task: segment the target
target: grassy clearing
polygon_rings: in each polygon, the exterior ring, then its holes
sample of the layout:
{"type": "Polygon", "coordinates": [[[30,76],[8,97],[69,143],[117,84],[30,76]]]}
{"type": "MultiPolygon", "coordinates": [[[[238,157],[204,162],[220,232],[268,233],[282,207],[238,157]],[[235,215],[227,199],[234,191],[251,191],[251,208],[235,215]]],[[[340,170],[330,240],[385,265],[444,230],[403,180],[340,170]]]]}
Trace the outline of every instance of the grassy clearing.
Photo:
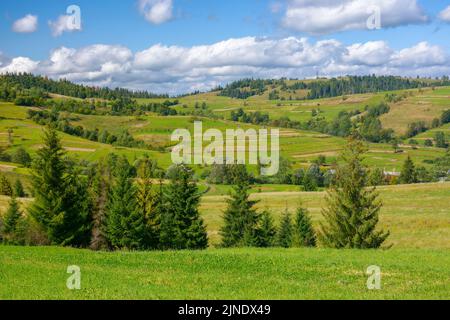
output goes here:
{"type": "Polygon", "coordinates": [[[0,299],[252,299],[449,299],[450,255],[448,250],[409,250],[365,251],[309,249],[263,249],[210,250],[199,252],[99,253],[81,250],[46,247],[42,248],[0,247],[0,299]],[[382,271],[382,290],[371,291],[367,289],[365,272],[370,265],[378,265],[382,271]],[[69,276],[66,272],[68,265],[78,265],[81,269],[81,290],[70,291],[66,287],[66,281],[69,276]]]}
{"type": "Polygon", "coordinates": [[[191,111],[195,110],[195,103],[200,103],[205,102],[213,112],[228,118],[232,111],[242,108],[247,112],[253,112],[258,111],[268,113],[271,119],[278,119],[282,117],[288,117],[292,120],[301,121],[307,121],[311,119],[313,110],[320,110],[320,115],[324,117],[328,120],[332,120],[342,111],[352,111],[357,110],[364,111],[365,105],[373,105],[382,101],[384,93],[351,95],[350,97],[341,97],[321,99],[305,101],[306,100],[295,100],[295,98],[302,95],[292,95],[294,100],[289,100],[289,96],[285,96],[285,100],[268,100],[268,91],[265,95],[251,97],[245,100],[219,96],[215,92],[186,97],[180,99],[180,104],[176,109],[180,111],[191,111]]]}
{"type": "Polygon", "coordinates": [[[389,113],[381,117],[381,120],[384,127],[393,129],[398,134],[405,134],[409,124],[413,122],[424,121],[429,125],[431,125],[432,120],[441,116],[443,111],[450,108],[450,88],[445,87],[434,90],[430,89],[424,89],[421,93],[412,96],[396,104],[391,104],[391,109],[389,113]]]}
{"type": "Polygon", "coordinates": [[[433,129],[423,133],[413,138],[415,139],[422,142],[427,139],[434,139],[437,132],[442,132],[446,135],[446,139],[449,139],[450,141],[450,123],[437,128],[433,129]]]}

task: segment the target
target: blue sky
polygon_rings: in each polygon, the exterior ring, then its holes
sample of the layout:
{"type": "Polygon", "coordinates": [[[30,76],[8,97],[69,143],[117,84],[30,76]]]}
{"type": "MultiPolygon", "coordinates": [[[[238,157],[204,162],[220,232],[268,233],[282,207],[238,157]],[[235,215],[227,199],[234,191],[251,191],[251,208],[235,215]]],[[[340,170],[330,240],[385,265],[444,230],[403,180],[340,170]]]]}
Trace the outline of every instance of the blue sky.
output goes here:
{"type": "Polygon", "coordinates": [[[13,71],[26,71],[48,75],[57,78],[64,77],[82,83],[176,92],[203,89],[241,77],[288,77],[308,78],[317,72],[331,76],[350,73],[402,73],[409,64],[408,73],[434,76],[449,73],[448,53],[450,53],[450,8],[446,16],[444,10],[450,6],[450,0],[335,0],[132,0],[108,1],[104,0],[19,0],[0,2],[0,72],[13,71]],[[48,23],[66,15],[68,5],[77,5],[81,10],[82,31],[64,30],[57,36],[48,23]],[[381,26],[380,30],[368,30],[365,26],[369,13],[365,11],[370,4],[380,6],[381,26]],[[104,52],[117,52],[118,59],[104,52]],[[250,50],[261,50],[268,54],[261,54],[250,50]],[[234,43],[226,43],[230,39],[236,39],[234,43]],[[383,60],[382,54],[390,56],[383,60]],[[258,39],[267,39],[261,44],[258,39]],[[99,44],[108,46],[99,48],[99,44]]]}
{"type": "Polygon", "coordinates": [[[142,50],[153,44],[162,43],[169,45],[180,45],[187,46],[212,43],[233,37],[254,36],[267,36],[276,34],[276,21],[270,12],[269,1],[251,0],[230,0],[226,1],[212,0],[174,0],[174,18],[167,23],[156,25],[147,22],[138,11],[137,1],[133,0],[108,1],[104,0],[80,0],[76,1],[56,0],[19,0],[10,2],[0,1],[0,11],[3,18],[0,22],[0,28],[2,43],[0,47],[2,51],[11,55],[29,55],[39,58],[45,58],[51,49],[61,46],[77,47],[100,43],[125,45],[133,50],[142,50]],[[59,15],[64,14],[67,7],[72,4],[76,4],[81,8],[83,27],[83,31],[78,33],[69,33],[57,38],[52,36],[47,21],[56,19],[59,15]],[[30,13],[39,15],[39,27],[36,33],[30,34],[17,34],[11,30],[11,26],[15,20],[30,13]],[[114,3],[106,6],[107,1],[114,3]]]}

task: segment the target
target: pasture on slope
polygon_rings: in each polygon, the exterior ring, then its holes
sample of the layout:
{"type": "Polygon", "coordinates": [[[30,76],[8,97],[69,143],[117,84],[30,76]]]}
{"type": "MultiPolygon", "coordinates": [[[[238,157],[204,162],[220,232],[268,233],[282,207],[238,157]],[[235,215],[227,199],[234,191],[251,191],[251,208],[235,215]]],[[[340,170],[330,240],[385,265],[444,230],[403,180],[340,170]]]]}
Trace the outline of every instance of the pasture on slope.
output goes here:
{"type": "MultiPolygon", "coordinates": [[[[14,105],[10,103],[0,103],[0,146],[9,146],[11,151],[20,147],[24,147],[29,153],[33,154],[42,146],[43,126],[37,124],[27,118],[27,108],[14,105]],[[8,145],[8,129],[13,129],[13,146],[8,145]]],[[[59,134],[62,140],[62,144],[70,156],[76,157],[80,159],[91,161],[95,161],[110,153],[115,153],[127,156],[130,160],[148,153],[151,156],[160,158],[165,157],[163,163],[167,163],[170,157],[166,157],[160,155],[153,151],[133,148],[116,147],[106,144],[95,142],[89,140],[59,132],[59,134]]],[[[114,128],[115,123],[112,123],[110,127],[114,128]]]]}
{"type": "Polygon", "coordinates": [[[398,103],[390,105],[391,109],[389,113],[381,116],[383,127],[393,129],[398,134],[402,135],[406,133],[409,124],[414,122],[423,121],[429,126],[435,117],[439,119],[443,111],[450,109],[450,87],[442,87],[444,88],[428,89],[423,89],[419,91],[419,93],[413,95],[398,103]]]}
{"type": "MultiPolygon", "coordinates": [[[[170,149],[177,143],[171,141],[171,133],[178,128],[187,129],[193,134],[194,121],[202,121],[204,131],[212,128],[220,130],[225,135],[225,129],[237,129],[241,128],[245,130],[252,128],[258,131],[261,127],[254,125],[239,123],[223,120],[215,120],[203,117],[191,116],[174,116],[166,117],[149,114],[140,116],[108,116],[86,115],[76,115],[77,120],[71,123],[91,130],[96,129],[103,129],[115,134],[126,128],[135,139],[144,141],[157,151],[149,152],[163,167],[168,168],[170,161],[170,149]]],[[[294,168],[306,167],[320,155],[328,156],[328,165],[334,161],[346,143],[346,139],[309,131],[290,129],[280,129],[280,138],[281,156],[290,160],[294,168]]],[[[400,170],[404,160],[409,155],[421,165],[428,166],[423,160],[432,160],[442,155],[445,151],[441,149],[420,147],[416,149],[408,148],[402,153],[395,153],[389,144],[373,144],[368,144],[369,152],[366,156],[366,162],[368,166],[392,170],[400,170]]]]}

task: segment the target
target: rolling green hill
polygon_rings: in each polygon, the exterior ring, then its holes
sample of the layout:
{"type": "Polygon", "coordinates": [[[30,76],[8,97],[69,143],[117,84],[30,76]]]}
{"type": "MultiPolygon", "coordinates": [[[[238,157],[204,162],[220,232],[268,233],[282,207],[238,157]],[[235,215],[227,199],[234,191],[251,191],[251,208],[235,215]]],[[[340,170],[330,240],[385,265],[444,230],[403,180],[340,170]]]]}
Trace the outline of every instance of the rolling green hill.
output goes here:
{"type": "MultiPolygon", "coordinates": [[[[212,184],[202,176],[209,168],[194,166],[202,196],[199,210],[206,225],[210,248],[201,252],[95,252],[53,247],[33,248],[0,246],[0,299],[312,299],[448,299],[450,232],[450,182],[384,186],[378,187],[383,206],[380,213],[380,227],[392,232],[386,244],[393,249],[374,251],[308,249],[217,249],[230,186],[212,184]],[[65,288],[67,265],[79,265],[82,270],[82,291],[70,291],[65,288]],[[368,291],[365,271],[371,264],[382,268],[382,291],[368,291]]],[[[293,170],[308,167],[321,156],[325,156],[322,171],[332,169],[346,143],[345,137],[312,130],[308,123],[315,121],[338,126],[344,113],[350,125],[362,128],[364,117],[383,103],[388,106],[383,114],[374,116],[372,126],[379,124],[385,129],[392,129],[398,141],[386,140],[382,143],[367,143],[368,151],[363,157],[367,167],[399,172],[407,156],[411,157],[417,167],[434,170],[436,159],[446,155],[445,148],[425,147],[422,141],[434,138],[435,133],[441,131],[449,137],[449,124],[441,124],[430,130],[432,122],[450,107],[450,88],[447,83],[423,79],[416,83],[410,79],[386,78],[375,79],[367,77],[350,93],[348,79],[290,80],[259,82],[245,81],[239,86],[172,98],[141,92],[90,88],[26,75],[5,82],[0,81],[0,152],[10,155],[22,147],[32,155],[42,146],[43,121],[29,119],[29,110],[41,111],[53,121],[89,134],[77,134],[72,131],[59,131],[63,146],[69,157],[78,159],[83,168],[111,153],[125,155],[131,162],[147,154],[164,169],[171,167],[172,132],[177,129],[193,130],[194,121],[202,121],[204,129],[257,129],[280,126],[281,157],[290,161],[293,170]],[[131,137],[133,148],[120,146],[114,140],[99,140],[100,131],[118,136],[125,132],[131,137]],[[420,142],[414,146],[404,135],[412,122],[423,122],[429,130],[412,137],[420,142]],[[231,116],[240,109],[247,115],[269,115],[266,122],[232,121],[231,116]]],[[[300,205],[308,209],[311,215],[313,226],[317,228],[323,220],[322,211],[327,193],[322,187],[318,192],[302,192],[299,185],[271,184],[252,184],[251,199],[258,201],[256,208],[273,212],[277,225],[286,210],[293,211],[300,205]]],[[[0,171],[11,181],[22,179],[28,192],[31,169],[8,160],[0,162],[0,171]]],[[[0,196],[0,214],[6,211],[10,197],[0,196]]],[[[29,198],[18,199],[24,211],[34,199],[29,191],[29,198]]]]}

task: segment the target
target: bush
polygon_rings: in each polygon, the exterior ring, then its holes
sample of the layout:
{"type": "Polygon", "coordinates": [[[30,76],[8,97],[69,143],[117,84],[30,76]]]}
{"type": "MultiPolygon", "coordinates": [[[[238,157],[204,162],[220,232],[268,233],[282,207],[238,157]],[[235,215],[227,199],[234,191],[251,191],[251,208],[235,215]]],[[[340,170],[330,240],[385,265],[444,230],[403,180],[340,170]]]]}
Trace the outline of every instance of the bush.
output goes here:
{"type": "Polygon", "coordinates": [[[441,117],[441,124],[445,124],[450,123],[450,109],[445,111],[444,111],[441,117]]]}
{"type": "Polygon", "coordinates": [[[11,155],[11,161],[15,163],[20,164],[26,167],[30,167],[32,162],[32,159],[30,155],[24,148],[20,147],[11,155]]]}

